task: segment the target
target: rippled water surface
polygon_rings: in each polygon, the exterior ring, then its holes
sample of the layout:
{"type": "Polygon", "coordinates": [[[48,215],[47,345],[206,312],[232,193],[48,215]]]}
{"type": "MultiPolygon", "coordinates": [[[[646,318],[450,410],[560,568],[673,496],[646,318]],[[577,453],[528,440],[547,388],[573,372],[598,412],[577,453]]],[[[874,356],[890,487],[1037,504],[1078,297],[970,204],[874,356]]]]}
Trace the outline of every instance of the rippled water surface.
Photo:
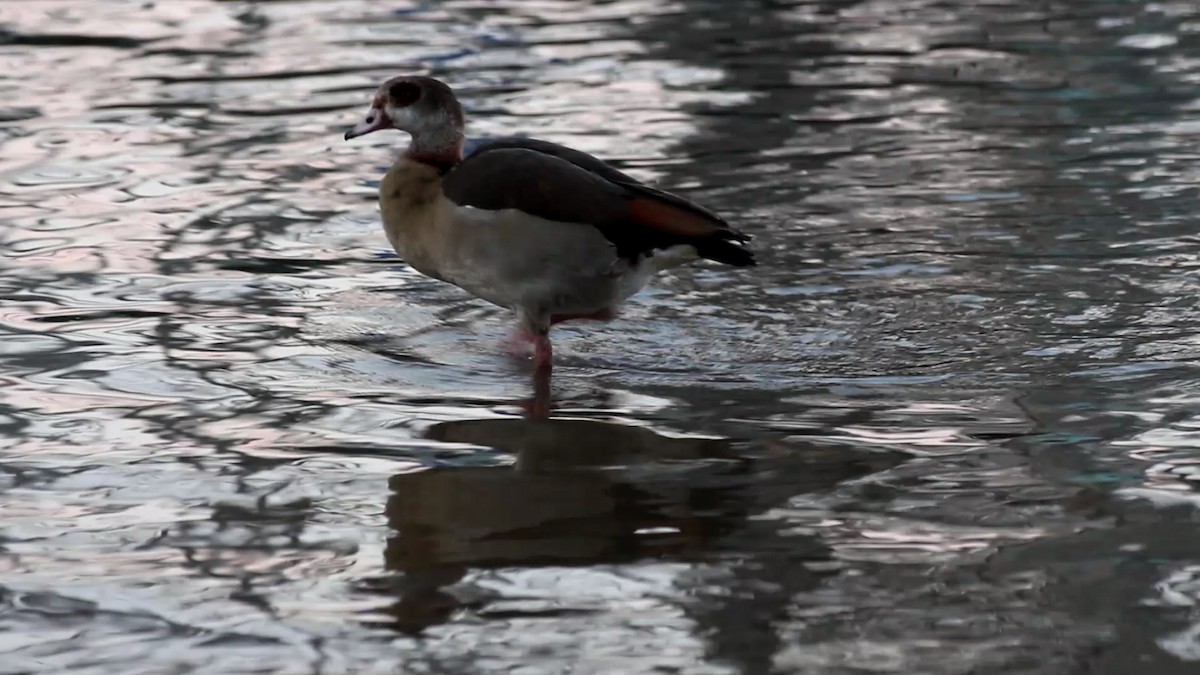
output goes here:
{"type": "Polygon", "coordinates": [[[1196,226],[1200,123],[1200,10],[1188,1],[942,3],[926,0],[728,2],[724,0],[292,1],[1,0],[0,13],[0,673],[666,673],[945,674],[1194,673],[1200,666],[1200,461],[1200,240],[1196,226]],[[380,80],[400,72],[434,73],[461,92],[473,137],[526,133],[594,152],[640,178],[705,203],[754,236],[762,265],[749,271],[701,264],[664,274],[614,322],[557,328],[552,418],[530,419],[530,368],[503,355],[509,316],[416,273],[391,255],[378,223],[374,188],[402,134],[341,141],[380,80]]]}

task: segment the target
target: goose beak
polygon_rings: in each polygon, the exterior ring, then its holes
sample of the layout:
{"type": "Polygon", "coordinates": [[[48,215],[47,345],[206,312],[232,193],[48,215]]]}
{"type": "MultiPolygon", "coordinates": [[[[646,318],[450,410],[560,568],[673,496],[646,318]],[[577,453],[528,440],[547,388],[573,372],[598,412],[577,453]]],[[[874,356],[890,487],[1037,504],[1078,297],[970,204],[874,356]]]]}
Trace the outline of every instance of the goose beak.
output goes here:
{"type": "Polygon", "coordinates": [[[345,132],[344,139],[348,140],[368,134],[377,131],[385,129],[393,128],[393,123],[386,113],[381,107],[373,106],[364,120],[345,132]]]}

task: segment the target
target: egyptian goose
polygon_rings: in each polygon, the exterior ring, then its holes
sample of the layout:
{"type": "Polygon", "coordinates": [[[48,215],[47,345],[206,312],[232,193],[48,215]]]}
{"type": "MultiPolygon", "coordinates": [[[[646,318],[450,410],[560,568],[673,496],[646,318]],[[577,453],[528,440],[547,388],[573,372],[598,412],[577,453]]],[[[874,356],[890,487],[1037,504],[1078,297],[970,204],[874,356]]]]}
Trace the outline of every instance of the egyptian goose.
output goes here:
{"type": "Polygon", "coordinates": [[[731,228],[721,217],[683,198],[643,184],[589,154],[549,142],[522,138],[503,138],[479,143],[464,157],[464,112],[451,88],[439,80],[414,75],[391,78],[379,87],[366,118],[344,134],[347,140],[387,128],[410,133],[411,143],[386,174],[379,189],[383,226],[394,250],[419,273],[456,285],[472,295],[516,312],[523,337],[533,340],[536,367],[548,371],[553,361],[548,329],[562,320],[611,317],[621,303],[640,290],[654,273],[699,257],[736,266],[755,265],[753,254],[743,246],[750,237],[731,228]]]}

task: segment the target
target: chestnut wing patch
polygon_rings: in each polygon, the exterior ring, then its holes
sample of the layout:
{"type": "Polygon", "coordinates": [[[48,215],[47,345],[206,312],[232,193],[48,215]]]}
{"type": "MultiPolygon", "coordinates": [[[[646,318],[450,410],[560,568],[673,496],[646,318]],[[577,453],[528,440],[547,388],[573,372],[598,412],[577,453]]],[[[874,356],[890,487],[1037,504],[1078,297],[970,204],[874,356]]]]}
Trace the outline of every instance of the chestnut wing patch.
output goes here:
{"type": "Polygon", "coordinates": [[[702,217],[671,204],[652,198],[637,197],[630,200],[630,219],[639,225],[659,230],[663,232],[687,238],[707,237],[715,235],[722,228],[711,220],[702,217]]]}

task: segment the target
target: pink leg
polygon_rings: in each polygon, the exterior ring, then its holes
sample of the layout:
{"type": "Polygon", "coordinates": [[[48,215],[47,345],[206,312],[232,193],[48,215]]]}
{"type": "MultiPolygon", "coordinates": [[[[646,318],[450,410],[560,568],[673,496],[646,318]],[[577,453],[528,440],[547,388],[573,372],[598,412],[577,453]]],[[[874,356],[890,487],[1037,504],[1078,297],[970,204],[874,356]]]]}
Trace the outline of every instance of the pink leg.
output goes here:
{"type": "Polygon", "coordinates": [[[529,419],[545,419],[549,417],[551,405],[550,381],[551,377],[551,371],[544,369],[539,369],[534,372],[533,383],[533,396],[523,404],[529,419]]]}
{"type": "Polygon", "coordinates": [[[505,341],[505,347],[509,354],[514,357],[524,357],[528,355],[528,348],[530,343],[535,341],[534,335],[522,327],[515,330],[505,341]]]}
{"type": "Polygon", "coordinates": [[[534,359],[536,369],[548,371],[552,369],[553,361],[553,356],[551,342],[548,335],[536,335],[534,338],[534,359]]]}

